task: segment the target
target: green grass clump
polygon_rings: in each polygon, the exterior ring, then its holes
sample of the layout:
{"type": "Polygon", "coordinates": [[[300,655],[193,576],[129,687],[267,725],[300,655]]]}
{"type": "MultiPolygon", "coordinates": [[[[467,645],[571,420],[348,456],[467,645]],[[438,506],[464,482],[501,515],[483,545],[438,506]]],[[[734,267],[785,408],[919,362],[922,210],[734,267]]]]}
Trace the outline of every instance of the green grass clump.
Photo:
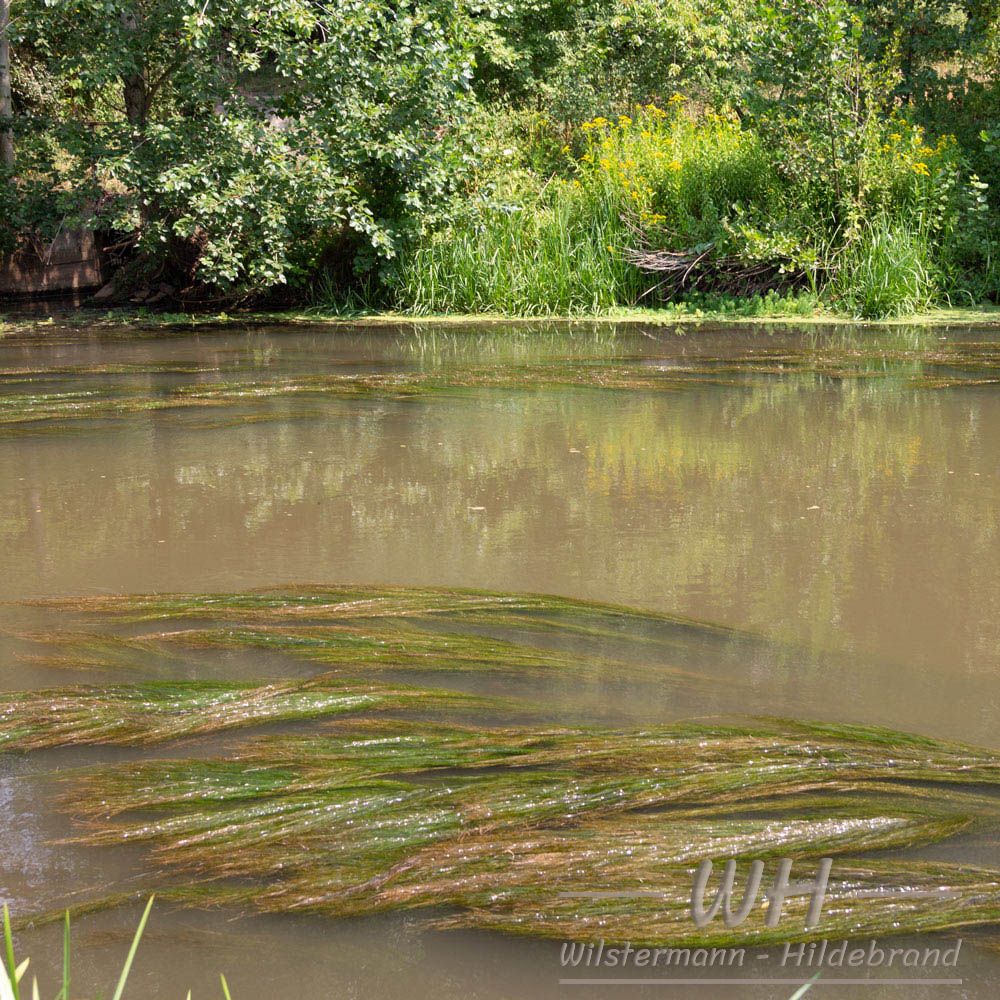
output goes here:
{"type": "Polygon", "coordinates": [[[533,193],[506,200],[495,198],[473,204],[453,225],[418,248],[403,262],[394,291],[402,307],[417,314],[494,312],[512,315],[565,315],[597,313],[637,301],[643,289],[642,277],[615,252],[623,242],[624,227],[614,203],[565,179],[556,178],[533,193]]]}
{"type": "Polygon", "coordinates": [[[934,303],[939,287],[926,239],[918,232],[884,219],[868,225],[860,237],[844,251],[834,290],[840,302],[849,312],[862,318],[875,318],[913,314],[927,309],[934,303]]]}

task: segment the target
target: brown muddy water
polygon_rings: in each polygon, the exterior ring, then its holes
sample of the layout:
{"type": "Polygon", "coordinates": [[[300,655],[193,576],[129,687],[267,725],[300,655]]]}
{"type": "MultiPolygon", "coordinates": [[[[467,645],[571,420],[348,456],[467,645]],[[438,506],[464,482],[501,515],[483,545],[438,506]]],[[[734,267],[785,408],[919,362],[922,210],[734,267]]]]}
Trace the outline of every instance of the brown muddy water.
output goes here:
{"type": "MultiPolygon", "coordinates": [[[[80,683],[81,672],[25,656],[24,632],[43,627],[44,612],[15,603],[32,598],[159,592],[233,592],[280,584],[397,584],[544,593],[640,607],[754,633],[725,644],[692,641],[667,662],[652,653],[643,684],[589,678],[525,686],[540,717],[562,724],[647,724],[703,716],[762,715],[874,724],[1000,748],[1000,328],[691,328],[675,330],[579,324],[572,327],[277,328],[144,332],[40,327],[0,338],[0,613],[0,686],[7,691],[80,683]],[[681,667],[706,681],[689,688],[655,682],[657,667],[681,667]]],[[[300,998],[543,998],[565,996],[791,996],[802,972],[777,965],[780,948],[738,973],[754,984],[572,985],[559,980],[588,973],[560,968],[558,944],[480,932],[430,930],[412,914],[348,920],[175,909],[165,902],[155,909],[126,996],[215,997],[224,971],[236,1000],[259,1000],[286,991],[300,998]]],[[[137,757],[107,747],[0,756],[0,801],[5,819],[0,851],[0,894],[16,913],[35,913],[88,896],[142,887],[136,847],[88,848],[58,842],[75,831],[56,804],[60,777],[76,766],[137,757]]],[[[837,984],[838,997],[995,997],[1000,986],[1000,951],[966,940],[957,970],[907,970],[911,985],[837,984]]],[[[130,906],[75,921],[76,996],[109,994],[140,911],[130,906]]],[[[54,993],[61,932],[52,926],[20,935],[20,950],[54,993]]],[[[920,855],[1000,866],[996,834],[959,839],[920,855]]],[[[250,649],[211,667],[234,679],[274,675],[277,659],[250,649]]],[[[519,681],[473,674],[453,681],[461,690],[517,694],[519,681]]],[[[848,973],[830,969],[812,996],[848,973]]],[[[170,676],[170,663],[150,663],[149,676],[170,676]]]]}

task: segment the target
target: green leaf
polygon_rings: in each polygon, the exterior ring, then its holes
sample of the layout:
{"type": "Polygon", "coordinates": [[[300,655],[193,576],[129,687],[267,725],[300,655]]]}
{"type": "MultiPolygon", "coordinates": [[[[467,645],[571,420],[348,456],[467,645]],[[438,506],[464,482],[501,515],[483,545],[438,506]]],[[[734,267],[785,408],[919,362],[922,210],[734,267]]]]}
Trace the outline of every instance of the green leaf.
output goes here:
{"type": "Polygon", "coordinates": [[[150,897],[135,934],[113,996],[112,1000],[121,1000],[132,965],[137,950],[155,899],[155,895],[150,897]]]}

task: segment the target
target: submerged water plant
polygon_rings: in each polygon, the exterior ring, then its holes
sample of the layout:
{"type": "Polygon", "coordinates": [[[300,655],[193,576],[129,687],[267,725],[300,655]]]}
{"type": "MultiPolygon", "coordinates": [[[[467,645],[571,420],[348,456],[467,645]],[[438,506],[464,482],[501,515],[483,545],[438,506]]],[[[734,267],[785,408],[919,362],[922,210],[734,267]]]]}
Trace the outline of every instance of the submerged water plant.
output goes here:
{"type": "Polygon", "coordinates": [[[59,668],[83,667],[114,672],[147,664],[173,665],[187,655],[227,651],[260,650],[361,679],[386,672],[523,677],[647,678],[678,685],[705,687],[711,680],[686,668],[685,663],[697,649],[763,641],[751,634],[661,613],[545,595],[519,594],[451,588],[296,586],[228,594],[181,594],[113,596],[34,602],[40,608],[74,616],[74,628],[18,634],[39,650],[23,654],[35,665],[59,668]],[[87,629],[76,628],[76,615],[87,619],[87,629]],[[153,623],[155,629],[136,630],[153,623]]]}
{"type": "Polygon", "coordinates": [[[573,615],[579,620],[590,618],[607,623],[657,623],[684,624],[722,634],[735,634],[733,630],[676,616],[618,605],[539,594],[512,593],[462,588],[383,586],[297,586],[263,588],[237,593],[205,593],[134,595],[105,595],[90,597],[28,601],[24,604],[78,613],[103,615],[133,622],[185,618],[262,623],[293,620],[355,621],[375,618],[438,619],[477,621],[488,615],[491,621],[515,620],[522,625],[540,617],[543,623],[558,614],[569,617],[564,627],[573,627],[573,615]]]}
{"type": "Polygon", "coordinates": [[[141,745],[275,722],[317,718],[360,711],[459,702],[474,704],[474,700],[459,694],[368,684],[354,684],[325,676],[305,680],[271,684],[197,681],[151,682],[145,684],[49,689],[17,693],[0,698],[0,750],[32,750],[70,745],[141,745]]]}
{"type": "Polygon", "coordinates": [[[577,940],[599,937],[679,946],[934,930],[1000,923],[1000,871],[895,860],[886,852],[939,842],[966,830],[992,829],[1000,818],[1000,753],[874,727],[771,719],[687,722],[637,727],[592,727],[539,722],[536,706],[371,680],[368,673],[383,668],[449,677],[472,671],[524,676],[591,670],[602,676],[671,651],[745,649],[760,638],[653,612],[549,596],[442,588],[302,586],[223,594],[126,595],[34,602],[40,613],[70,627],[23,637],[58,649],[57,659],[118,671],[145,659],[262,650],[337,672],[280,681],[176,680],[52,689],[0,697],[0,748],[10,751],[85,745],[142,746],[277,722],[300,721],[294,729],[233,742],[224,757],[150,759],[68,773],[63,805],[80,823],[78,842],[91,845],[137,844],[146,851],[161,890],[181,902],[342,917],[404,908],[423,912],[440,927],[477,927],[577,940]],[[741,928],[693,927],[688,914],[692,867],[705,858],[838,860],[823,926],[806,930],[799,919],[771,929],[757,912],[741,928]]]}
{"type": "Polygon", "coordinates": [[[228,880],[237,879],[244,904],[276,912],[306,910],[340,917],[403,908],[449,911],[441,926],[480,926],[577,940],[588,936],[673,943],[798,939],[804,935],[799,923],[775,932],[756,918],[739,931],[692,928],[688,912],[692,867],[705,857],[757,858],[843,856],[831,887],[831,919],[824,932],[869,934],[944,928],[1000,920],[1000,873],[870,859],[867,853],[931,843],[997,818],[1000,802],[977,787],[1000,784],[1000,755],[873,728],[772,721],[725,725],[683,724],[627,730],[434,725],[396,720],[338,722],[324,732],[260,738],[246,745],[235,760],[166,760],[108,769],[75,778],[67,804],[86,825],[82,840],[90,844],[146,843],[158,869],[218,887],[225,903],[228,880]]]}
{"type": "MultiPolygon", "coordinates": [[[[712,385],[734,388],[768,376],[823,375],[840,378],[883,378],[897,376],[911,387],[956,386],[1000,381],[1000,349],[995,341],[965,341],[905,348],[874,343],[855,350],[832,341],[818,344],[807,341],[774,347],[765,343],[721,354],[667,352],[661,358],[647,348],[625,357],[619,345],[594,358],[575,357],[571,348],[554,356],[528,360],[430,362],[425,365],[371,365],[364,371],[297,371],[278,366],[273,372],[250,365],[223,370],[163,372],[162,366],[97,366],[54,373],[47,369],[11,369],[0,372],[0,426],[8,430],[53,427],[65,421],[114,418],[129,414],[162,411],[213,411],[276,400],[316,401],[365,397],[404,398],[494,390],[561,390],[566,389],[668,393],[712,385]]],[[[852,286],[852,307],[863,313],[871,308],[867,298],[882,296],[910,297],[915,304],[918,291],[881,287],[888,279],[876,272],[870,279],[871,290],[852,286]]]]}

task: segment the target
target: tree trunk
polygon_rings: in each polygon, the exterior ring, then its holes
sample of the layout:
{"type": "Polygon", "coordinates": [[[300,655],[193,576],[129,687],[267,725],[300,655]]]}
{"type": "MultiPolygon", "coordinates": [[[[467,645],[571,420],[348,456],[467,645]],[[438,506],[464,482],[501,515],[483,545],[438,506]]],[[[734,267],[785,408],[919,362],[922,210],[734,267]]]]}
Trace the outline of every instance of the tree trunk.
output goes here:
{"type": "MultiPolygon", "coordinates": [[[[127,119],[134,128],[133,141],[137,142],[141,141],[140,133],[144,128],[147,120],[148,110],[147,87],[144,67],[140,64],[136,71],[123,79],[123,95],[127,119]]],[[[138,20],[135,14],[123,12],[121,16],[121,24],[126,34],[135,34],[138,30],[138,20]]]]}
{"type": "Polygon", "coordinates": [[[6,168],[12,168],[14,164],[14,150],[13,135],[11,126],[12,110],[10,53],[8,32],[10,0],[0,0],[0,117],[3,121],[0,131],[0,161],[6,168]]]}
{"type": "Polygon", "coordinates": [[[127,119],[137,132],[141,132],[145,127],[148,110],[147,106],[145,81],[143,75],[132,75],[123,80],[123,93],[127,119]]]}
{"type": "MultiPolygon", "coordinates": [[[[131,138],[133,149],[137,149],[143,141],[148,112],[148,94],[145,68],[137,54],[137,64],[134,72],[122,78],[122,90],[127,120],[131,127],[131,138]]],[[[134,12],[123,11],[120,16],[120,22],[125,35],[136,34],[139,29],[139,20],[134,12]]],[[[138,211],[142,228],[149,221],[151,209],[146,198],[142,195],[139,199],[138,211]]]]}

